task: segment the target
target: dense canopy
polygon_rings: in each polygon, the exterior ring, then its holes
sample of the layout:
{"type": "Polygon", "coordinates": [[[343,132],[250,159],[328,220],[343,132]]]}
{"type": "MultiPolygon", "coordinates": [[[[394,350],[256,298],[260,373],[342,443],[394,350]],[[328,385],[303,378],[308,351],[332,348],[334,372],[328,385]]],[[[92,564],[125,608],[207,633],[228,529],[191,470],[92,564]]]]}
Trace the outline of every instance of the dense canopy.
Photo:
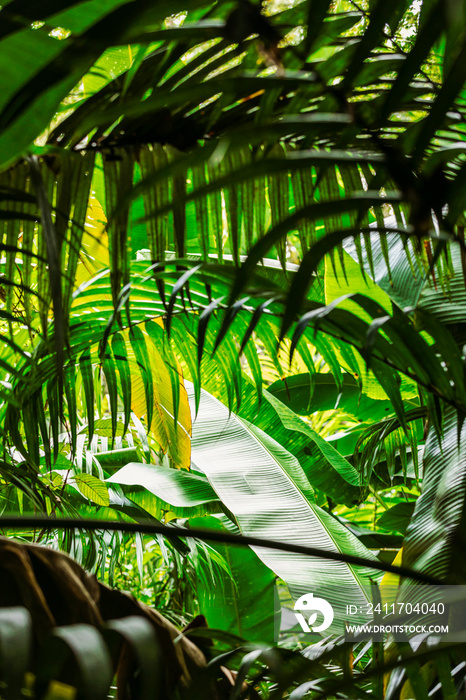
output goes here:
{"type": "MultiPolygon", "coordinates": [[[[202,612],[211,628],[216,653],[237,648],[231,664],[240,669],[234,697],[246,676],[260,697],[365,697],[392,698],[463,697],[463,623],[454,642],[439,638],[412,642],[349,642],[340,636],[344,606],[377,605],[377,583],[398,585],[397,601],[411,600],[413,583],[466,584],[464,557],[466,482],[465,430],[466,212],[466,5],[460,0],[270,0],[261,4],[246,0],[137,0],[9,0],[0,7],[0,412],[0,510],[4,535],[68,551],[87,571],[153,605],[180,626],[202,612]],[[59,519],[72,517],[210,530],[313,548],[314,554],[176,536],[103,530],[103,526],[60,527],[59,519]],[[305,636],[292,612],[294,601],[312,590],[342,613],[325,633],[305,636]],[[37,529],[21,521],[13,527],[11,516],[36,516],[37,529]],[[391,564],[413,570],[412,578],[399,578],[391,564]]],[[[200,682],[198,698],[211,697],[200,682]]]]}

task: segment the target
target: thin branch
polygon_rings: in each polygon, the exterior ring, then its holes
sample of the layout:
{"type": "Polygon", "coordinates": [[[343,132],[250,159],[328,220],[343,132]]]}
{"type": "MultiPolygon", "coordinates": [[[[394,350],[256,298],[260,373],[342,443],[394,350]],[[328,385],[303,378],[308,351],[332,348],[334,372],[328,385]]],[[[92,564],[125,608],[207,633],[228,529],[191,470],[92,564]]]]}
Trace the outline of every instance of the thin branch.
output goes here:
{"type": "Polygon", "coordinates": [[[330,560],[390,573],[406,578],[433,585],[445,585],[446,582],[405,566],[399,566],[359,556],[326,550],[319,548],[271,540],[245,535],[241,535],[204,528],[184,528],[158,524],[148,521],[130,523],[92,519],[52,518],[45,516],[1,516],[0,521],[0,529],[22,529],[39,526],[45,529],[71,529],[112,531],[147,534],[151,535],[158,534],[171,538],[187,537],[207,541],[233,545],[257,547],[272,549],[330,560]]]}

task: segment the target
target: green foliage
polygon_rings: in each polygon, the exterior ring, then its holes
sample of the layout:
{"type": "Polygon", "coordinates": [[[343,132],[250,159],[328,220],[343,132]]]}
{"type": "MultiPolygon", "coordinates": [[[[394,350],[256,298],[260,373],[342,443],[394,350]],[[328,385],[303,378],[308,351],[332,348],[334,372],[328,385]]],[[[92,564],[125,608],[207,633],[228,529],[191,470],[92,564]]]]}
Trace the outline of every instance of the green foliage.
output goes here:
{"type": "MultiPolygon", "coordinates": [[[[464,538],[465,292],[465,157],[466,12],[458,0],[335,2],[311,0],[268,3],[186,0],[182,3],[11,0],[0,7],[0,413],[0,513],[29,514],[205,527],[316,547],[324,552],[365,557],[366,567],[285,552],[107,533],[24,530],[20,536],[67,550],[85,566],[113,584],[128,585],[182,624],[202,611],[215,629],[212,674],[226,651],[239,672],[232,697],[240,697],[243,679],[251,678],[260,697],[423,697],[439,683],[445,698],[464,693],[457,670],[465,650],[419,646],[418,659],[404,648],[347,646],[337,640],[314,647],[310,657],[285,648],[304,644],[301,633],[281,631],[280,648],[268,648],[277,622],[278,598],[284,608],[311,587],[338,599],[337,583],[348,585],[347,600],[358,604],[367,598],[363,584],[378,577],[370,562],[396,560],[447,583],[466,584],[462,556],[464,538]]],[[[209,678],[199,680],[198,697],[207,697],[209,678]]]]}

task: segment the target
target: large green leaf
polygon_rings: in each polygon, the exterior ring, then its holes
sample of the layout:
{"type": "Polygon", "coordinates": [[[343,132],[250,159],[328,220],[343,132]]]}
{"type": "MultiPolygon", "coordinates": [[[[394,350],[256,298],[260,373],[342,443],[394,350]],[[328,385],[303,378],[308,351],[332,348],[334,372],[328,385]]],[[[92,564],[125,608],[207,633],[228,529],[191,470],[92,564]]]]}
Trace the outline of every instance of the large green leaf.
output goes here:
{"type": "Polygon", "coordinates": [[[0,44],[0,95],[0,119],[3,127],[0,132],[0,163],[4,165],[9,163],[27,148],[52,119],[61,99],[71,90],[77,80],[76,76],[67,76],[51,91],[37,95],[37,99],[30,105],[31,109],[24,115],[8,124],[10,116],[1,113],[15,94],[48,63],[56,59],[64,48],[62,42],[49,36],[43,32],[27,28],[4,39],[0,44]]]}
{"type": "Polygon", "coordinates": [[[382,528],[389,530],[394,530],[398,532],[405,533],[414,510],[415,506],[415,501],[401,501],[382,513],[377,522],[382,528]]]}
{"type": "MultiPolygon", "coordinates": [[[[273,642],[279,625],[275,586],[275,576],[271,571],[250,548],[241,548],[224,545],[215,545],[215,549],[222,555],[229,567],[231,576],[220,569],[215,578],[215,586],[205,577],[197,577],[197,588],[200,610],[206,617],[209,627],[225,630],[251,641],[273,642]]],[[[238,532],[237,528],[224,517],[207,516],[202,518],[191,518],[187,521],[186,526],[201,527],[238,532]]]]}
{"type": "MultiPolygon", "coordinates": [[[[267,391],[263,392],[260,407],[258,403],[256,390],[250,381],[244,380],[243,385],[243,393],[238,415],[252,423],[274,438],[283,447],[297,458],[311,487],[331,496],[336,502],[354,505],[360,501],[363,491],[356,471],[348,461],[296,414],[267,391]]],[[[215,376],[208,377],[204,374],[204,386],[216,396],[226,401],[225,392],[215,376]]]]}
{"type": "Polygon", "coordinates": [[[403,563],[450,583],[464,584],[466,580],[466,570],[463,554],[465,532],[466,472],[466,456],[465,449],[466,423],[459,426],[456,413],[449,408],[445,415],[442,433],[439,437],[433,427],[429,432],[424,451],[423,461],[424,473],[422,493],[417,502],[407,530],[403,550],[403,563]]]}
{"type": "MultiPolygon", "coordinates": [[[[271,403],[284,426],[287,430],[296,431],[302,433],[312,441],[326,461],[345,481],[355,487],[360,486],[360,478],[357,471],[351,463],[344,457],[328,442],[316,431],[304,421],[297,416],[279,400],[271,395],[265,398],[271,403]]],[[[312,466],[307,470],[308,478],[312,479],[312,466]]]]}
{"type": "Polygon", "coordinates": [[[219,498],[206,478],[199,475],[159,465],[150,465],[135,463],[129,463],[107,479],[107,483],[117,483],[124,487],[125,494],[133,501],[158,517],[163,510],[171,510],[181,516],[220,510],[219,498]]]}
{"type": "Polygon", "coordinates": [[[354,377],[348,373],[344,373],[339,388],[332,373],[317,373],[313,375],[307,374],[296,374],[282,380],[278,380],[268,387],[267,391],[273,395],[297,414],[305,416],[317,411],[324,411],[331,410],[336,408],[357,418],[361,421],[374,421],[379,420],[389,414],[392,409],[389,401],[375,399],[364,394],[354,377]]]}
{"type": "MultiPolygon", "coordinates": [[[[215,398],[203,390],[199,410],[193,427],[192,450],[193,463],[204,472],[224,504],[235,516],[242,532],[260,537],[296,542],[333,551],[344,551],[367,557],[368,568],[351,566],[341,563],[330,564],[319,559],[290,555],[257,548],[256,553],[265,564],[286,582],[295,598],[307,592],[317,592],[341,607],[351,599],[362,604],[367,598],[362,586],[378,576],[369,568],[374,556],[349,531],[329,514],[313,503],[311,487],[297,460],[274,440],[252,424],[231,413],[215,398]]],[[[194,391],[191,385],[188,389],[191,402],[194,406],[194,391]]]]}

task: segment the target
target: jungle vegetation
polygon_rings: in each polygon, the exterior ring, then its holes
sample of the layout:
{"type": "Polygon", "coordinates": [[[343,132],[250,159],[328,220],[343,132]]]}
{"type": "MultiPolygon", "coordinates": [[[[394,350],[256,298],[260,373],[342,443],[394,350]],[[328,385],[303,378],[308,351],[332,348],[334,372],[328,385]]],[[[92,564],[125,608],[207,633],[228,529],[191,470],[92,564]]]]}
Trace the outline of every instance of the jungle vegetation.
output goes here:
{"type": "MultiPolygon", "coordinates": [[[[318,591],[334,604],[362,604],[391,563],[443,584],[466,584],[465,531],[466,467],[466,250],[465,246],[466,174],[466,4],[460,0],[233,0],[8,0],[0,7],[0,526],[5,537],[67,551],[82,567],[113,587],[129,590],[181,628],[202,613],[209,624],[213,674],[221,654],[239,673],[230,697],[291,698],[464,698],[464,631],[460,624],[455,643],[424,639],[416,645],[345,640],[335,634],[306,636],[291,620],[293,601],[308,591],[318,591]],[[179,529],[199,528],[330,551],[333,558],[169,534],[123,532],[136,522],[179,529]],[[119,522],[123,529],[111,532],[103,526],[59,527],[62,518],[119,522]]],[[[196,697],[210,697],[200,683],[196,697]]]]}

